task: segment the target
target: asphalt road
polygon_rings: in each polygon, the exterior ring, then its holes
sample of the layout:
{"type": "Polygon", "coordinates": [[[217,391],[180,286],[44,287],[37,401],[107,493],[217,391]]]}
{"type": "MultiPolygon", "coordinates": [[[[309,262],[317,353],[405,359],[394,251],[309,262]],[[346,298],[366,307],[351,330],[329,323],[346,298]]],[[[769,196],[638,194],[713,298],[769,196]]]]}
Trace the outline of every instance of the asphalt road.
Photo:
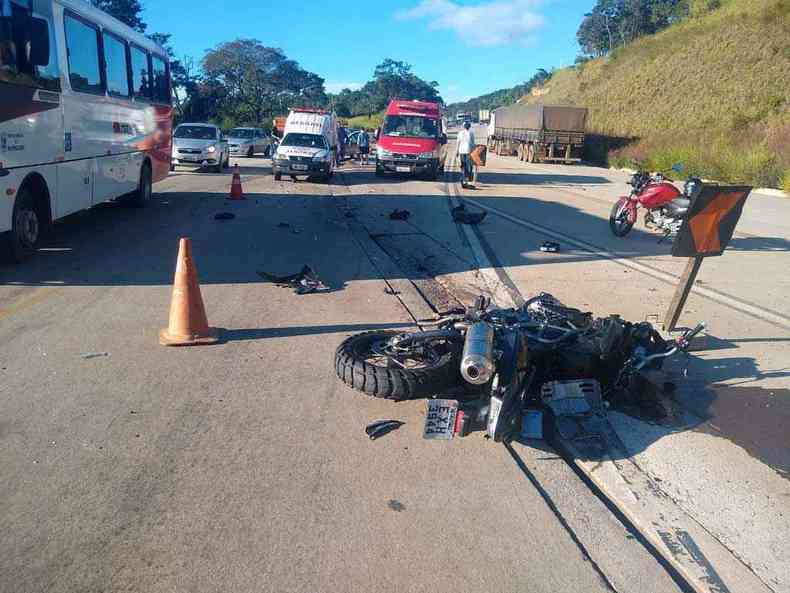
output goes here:
{"type": "MultiPolygon", "coordinates": [[[[371,328],[413,328],[415,320],[486,290],[471,248],[448,215],[448,183],[375,177],[371,167],[346,166],[331,185],[272,181],[267,159],[240,159],[247,201],[226,202],[231,176],[180,172],[158,185],[153,205],[141,211],[105,204],[59,223],[49,245],[24,265],[0,267],[0,591],[95,592],[118,591],[536,591],[679,591],[663,567],[551,449],[516,444],[509,450],[477,436],[444,444],[421,439],[425,402],[383,403],[350,391],[334,378],[332,356],[344,336],[371,328]],[[166,324],[177,243],[180,236],[191,237],[210,324],[224,329],[221,345],[171,350],[157,345],[158,330],[166,324]],[[285,275],[296,271],[309,263],[332,290],[303,297],[261,280],[256,271],[285,275]],[[363,426],[379,418],[403,419],[405,427],[372,443],[363,426]],[[412,212],[409,221],[391,221],[386,214],[397,207],[412,212]],[[233,212],[234,220],[215,221],[216,212],[233,212]]],[[[505,162],[469,197],[514,217],[550,221],[553,227],[611,245],[605,233],[586,229],[585,218],[602,207],[605,194],[587,172],[534,168],[529,198],[517,187],[521,181],[505,162]],[[516,199],[546,202],[542,216],[530,215],[516,199]]],[[[573,275],[591,274],[587,286],[609,290],[620,282],[594,258],[571,253],[546,266],[534,243],[540,238],[507,218],[494,215],[480,228],[511,273],[529,286],[600,306],[607,298],[581,296],[573,275]]],[[[626,249],[632,257],[675,270],[639,232],[626,249]]],[[[711,265],[716,287],[733,292],[728,275],[711,265]]],[[[743,296],[766,308],[774,305],[772,291],[743,296]]],[[[631,291],[636,299],[653,285],[637,273],[631,291]]],[[[617,298],[626,315],[645,310],[617,298]]]]}

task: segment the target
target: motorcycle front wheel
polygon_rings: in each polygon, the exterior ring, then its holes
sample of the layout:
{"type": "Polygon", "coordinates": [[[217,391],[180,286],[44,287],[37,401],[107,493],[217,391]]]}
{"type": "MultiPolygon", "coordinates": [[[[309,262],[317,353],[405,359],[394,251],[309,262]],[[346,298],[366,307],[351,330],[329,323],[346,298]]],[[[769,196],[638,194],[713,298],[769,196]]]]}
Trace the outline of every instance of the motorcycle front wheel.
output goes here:
{"type": "Polygon", "coordinates": [[[460,346],[441,338],[424,342],[412,348],[394,351],[390,345],[390,339],[402,332],[386,331],[372,331],[353,336],[345,340],[336,350],[335,363],[337,376],[347,385],[374,397],[396,400],[403,400],[436,395],[460,383],[460,346]]]}
{"type": "Polygon", "coordinates": [[[634,222],[629,215],[629,210],[627,206],[628,198],[622,198],[616,202],[611,211],[609,221],[610,228],[613,234],[618,237],[624,237],[630,232],[634,225],[634,222]]]}

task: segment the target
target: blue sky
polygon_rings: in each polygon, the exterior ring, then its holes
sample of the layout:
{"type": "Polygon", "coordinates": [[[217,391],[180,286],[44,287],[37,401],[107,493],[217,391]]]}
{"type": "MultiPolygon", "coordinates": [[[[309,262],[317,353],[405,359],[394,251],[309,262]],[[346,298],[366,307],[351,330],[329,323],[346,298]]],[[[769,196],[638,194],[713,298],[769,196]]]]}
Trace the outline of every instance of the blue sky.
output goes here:
{"type": "Polygon", "coordinates": [[[438,81],[444,99],[450,103],[523,82],[539,68],[559,67],[571,64],[578,51],[575,34],[582,17],[594,5],[594,0],[391,0],[387,2],[325,2],[317,0],[242,0],[207,3],[184,0],[143,0],[144,16],[151,32],[170,32],[178,58],[187,54],[199,61],[206,50],[223,41],[239,38],[255,38],[267,45],[282,48],[288,56],[326,79],[327,90],[335,92],[343,85],[358,85],[370,79],[375,66],[387,57],[412,63],[416,74],[424,79],[438,81]]]}

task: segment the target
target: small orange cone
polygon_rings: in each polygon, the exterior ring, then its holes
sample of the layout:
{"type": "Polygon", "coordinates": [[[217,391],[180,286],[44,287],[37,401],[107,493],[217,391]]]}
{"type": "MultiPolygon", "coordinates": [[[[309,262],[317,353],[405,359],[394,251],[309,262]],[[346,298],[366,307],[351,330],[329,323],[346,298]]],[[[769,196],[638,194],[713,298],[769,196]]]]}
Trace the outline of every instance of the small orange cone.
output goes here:
{"type": "Polygon", "coordinates": [[[197,271],[191,256],[191,239],[181,237],[174,281],[168,327],[160,331],[160,344],[168,346],[185,346],[207,344],[212,344],[218,342],[218,330],[209,327],[197,277],[197,271]]]}
{"type": "Polygon", "coordinates": [[[245,199],[242,187],[238,164],[234,165],[231,189],[229,199],[234,200],[241,200],[245,199]]]}

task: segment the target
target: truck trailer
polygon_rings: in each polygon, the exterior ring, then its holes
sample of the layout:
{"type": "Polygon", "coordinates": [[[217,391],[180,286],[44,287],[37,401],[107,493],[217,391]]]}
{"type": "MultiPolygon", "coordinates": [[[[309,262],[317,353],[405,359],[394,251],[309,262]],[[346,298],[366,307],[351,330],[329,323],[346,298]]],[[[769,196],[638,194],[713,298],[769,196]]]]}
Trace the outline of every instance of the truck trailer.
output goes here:
{"type": "Polygon", "coordinates": [[[579,107],[543,105],[515,104],[494,110],[492,117],[493,134],[489,136],[489,149],[497,154],[504,155],[516,155],[520,160],[529,162],[560,161],[568,163],[580,161],[584,144],[587,109],[579,107]]]}

